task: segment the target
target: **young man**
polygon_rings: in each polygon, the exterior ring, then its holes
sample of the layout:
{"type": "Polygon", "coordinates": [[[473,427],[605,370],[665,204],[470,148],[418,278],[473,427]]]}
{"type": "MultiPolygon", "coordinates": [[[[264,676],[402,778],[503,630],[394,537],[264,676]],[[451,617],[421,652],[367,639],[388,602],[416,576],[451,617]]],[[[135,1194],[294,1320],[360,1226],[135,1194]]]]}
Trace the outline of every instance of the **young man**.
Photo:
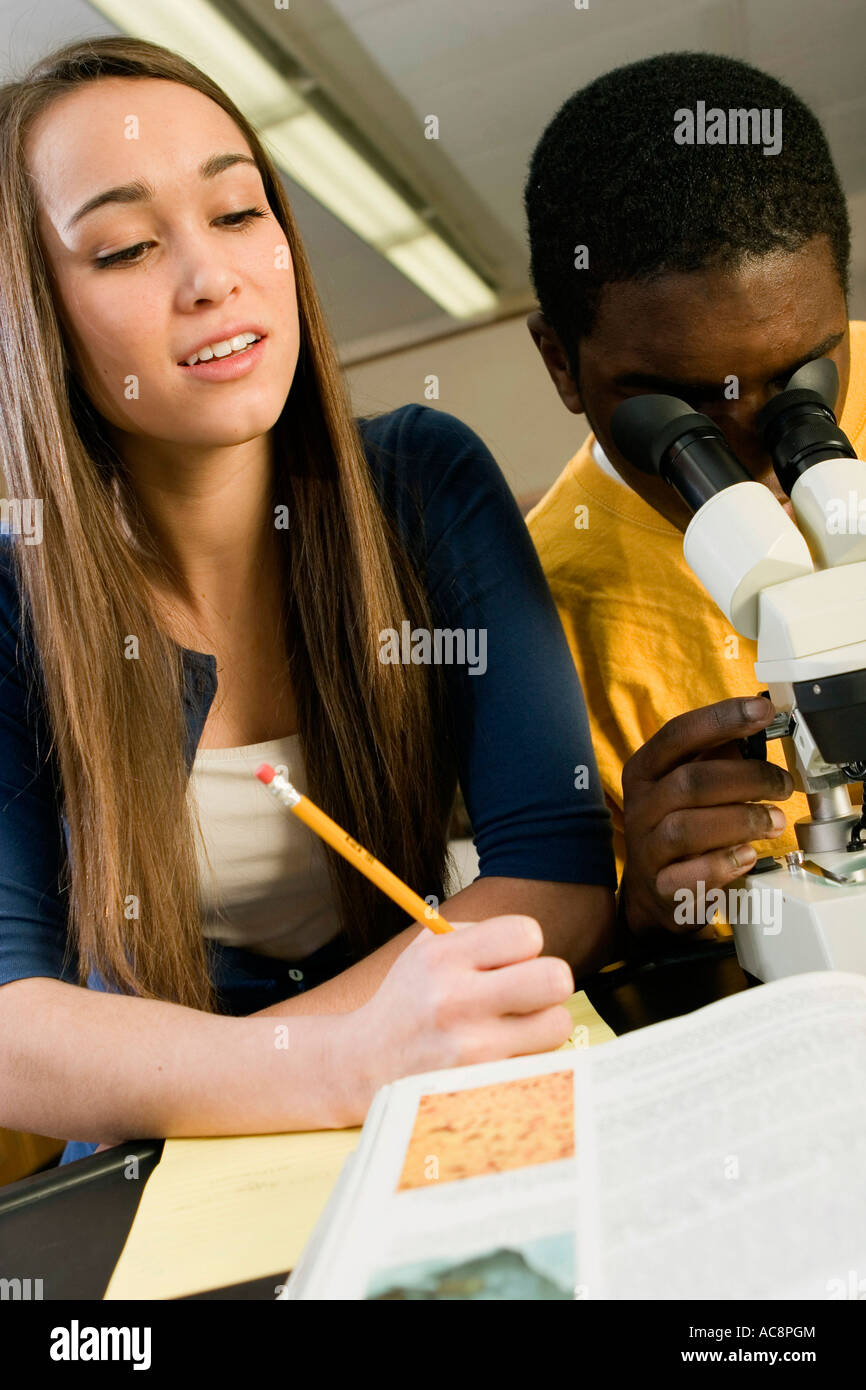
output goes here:
{"type": "Polygon", "coordinates": [[[609,421],[618,402],[645,391],[672,394],[713,419],[751,475],[787,503],[755,428],[755,415],[800,364],[826,355],[836,364],[841,382],[836,414],[861,458],[866,444],[866,324],[847,322],[849,229],[845,198],[817,118],[786,86],[744,63],[709,54],[675,53],[618,68],[575,94],[557,113],[535,150],[525,191],[533,278],[540,306],[528,319],[529,329],[565,407],[587,417],[592,433],[527,520],[554,595],[583,685],[606,798],[613,813],[623,913],[632,931],[690,929],[675,922],[675,889],[724,888],[761,855],[796,848],[792,822],[809,811],[785,767],[779,742],[770,742],[768,763],[741,759],[738,740],[763,728],[774,714],[770,702],[743,699],[757,694],[756,644],[737,635],[682,559],[682,534],[692,516],[671,487],[629,465],[612,444],[609,421]]]}

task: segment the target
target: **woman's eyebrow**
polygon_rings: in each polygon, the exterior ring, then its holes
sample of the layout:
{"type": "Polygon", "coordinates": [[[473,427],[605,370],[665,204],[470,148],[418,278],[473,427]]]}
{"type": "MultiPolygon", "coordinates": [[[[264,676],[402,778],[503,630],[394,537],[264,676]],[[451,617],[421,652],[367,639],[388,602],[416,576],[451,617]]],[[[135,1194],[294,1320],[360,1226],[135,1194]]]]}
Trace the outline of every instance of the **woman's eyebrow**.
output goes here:
{"type": "MultiPolygon", "coordinates": [[[[135,179],[126,184],[107,189],[87,200],[74,214],[66,224],[65,230],[68,231],[89,213],[108,203],[132,203],[152,200],[155,195],[152,186],[144,180],[135,179]]],[[[258,169],[256,161],[249,155],[232,152],[211,155],[201,165],[198,172],[201,179],[210,179],[227,169],[239,163],[247,163],[258,169]]]]}

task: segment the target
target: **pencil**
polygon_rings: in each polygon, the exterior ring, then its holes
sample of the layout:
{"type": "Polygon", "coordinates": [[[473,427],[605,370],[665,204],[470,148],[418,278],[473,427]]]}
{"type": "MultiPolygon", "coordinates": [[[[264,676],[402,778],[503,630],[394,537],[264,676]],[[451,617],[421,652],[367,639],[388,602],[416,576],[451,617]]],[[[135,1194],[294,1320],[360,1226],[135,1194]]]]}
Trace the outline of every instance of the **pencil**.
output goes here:
{"type": "Polygon", "coordinates": [[[446,933],[455,929],[439,914],[437,909],[426,902],[355,840],[308,798],[296,789],[283,774],[278,773],[266,762],[257,769],[255,775],[273,796],[381,890],[416,920],[421,921],[435,933],[446,933]]]}

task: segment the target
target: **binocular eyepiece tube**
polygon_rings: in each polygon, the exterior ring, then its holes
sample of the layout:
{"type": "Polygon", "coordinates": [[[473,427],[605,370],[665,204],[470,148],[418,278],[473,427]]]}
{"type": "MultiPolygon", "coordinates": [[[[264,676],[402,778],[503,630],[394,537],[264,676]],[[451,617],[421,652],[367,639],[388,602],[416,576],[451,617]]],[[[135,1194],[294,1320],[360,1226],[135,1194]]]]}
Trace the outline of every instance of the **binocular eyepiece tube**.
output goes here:
{"type": "MultiPolygon", "coordinates": [[[[861,461],[834,417],[839,375],[830,359],[819,359],[796,371],[785,388],[758,413],[757,427],[783,490],[791,497],[796,525],[769,488],[754,480],[732,450],[718,426],[680,400],[666,395],[639,395],[620,404],[612,415],[611,430],[617,449],[639,470],[666,480],[694,513],[683,540],[684,559],[740,635],[759,641],[756,675],[800,708],[823,763],[849,766],[866,756],[862,721],[866,698],[866,562],[866,527],[832,527],[833,510],[847,497],[856,500],[855,515],[866,512],[866,462],[861,461]]],[[[813,756],[805,747],[797,752],[808,760],[813,756]]]]}
{"type": "MultiPolygon", "coordinates": [[[[750,475],[730,448],[721,430],[706,416],[693,412],[685,402],[668,395],[639,395],[622,402],[612,414],[611,431],[618,450],[641,471],[660,476],[674,488],[694,513],[715,493],[740,482],[751,481],[750,475]]],[[[805,365],[792,375],[784,390],[772,399],[758,414],[757,425],[783,490],[789,496],[798,479],[815,464],[831,458],[856,458],[856,452],[838,425],[833,410],[838,392],[838,374],[832,360],[823,358],[805,365]]]]}

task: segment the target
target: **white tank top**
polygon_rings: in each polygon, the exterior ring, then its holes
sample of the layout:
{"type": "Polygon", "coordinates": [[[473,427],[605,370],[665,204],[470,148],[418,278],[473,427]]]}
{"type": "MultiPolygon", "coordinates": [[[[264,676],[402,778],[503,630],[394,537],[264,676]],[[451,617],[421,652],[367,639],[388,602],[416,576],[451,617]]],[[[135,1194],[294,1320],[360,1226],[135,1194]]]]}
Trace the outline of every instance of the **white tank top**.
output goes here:
{"type": "Polygon", "coordinates": [[[189,796],[198,813],[201,833],[196,835],[203,933],[209,939],[287,961],[301,960],[337,935],[340,928],[320,839],[271,797],[253,773],[263,761],[287,769],[287,776],[300,792],[307,792],[306,775],[297,734],[285,738],[237,748],[205,748],[197,750],[189,783],[189,796]]]}

